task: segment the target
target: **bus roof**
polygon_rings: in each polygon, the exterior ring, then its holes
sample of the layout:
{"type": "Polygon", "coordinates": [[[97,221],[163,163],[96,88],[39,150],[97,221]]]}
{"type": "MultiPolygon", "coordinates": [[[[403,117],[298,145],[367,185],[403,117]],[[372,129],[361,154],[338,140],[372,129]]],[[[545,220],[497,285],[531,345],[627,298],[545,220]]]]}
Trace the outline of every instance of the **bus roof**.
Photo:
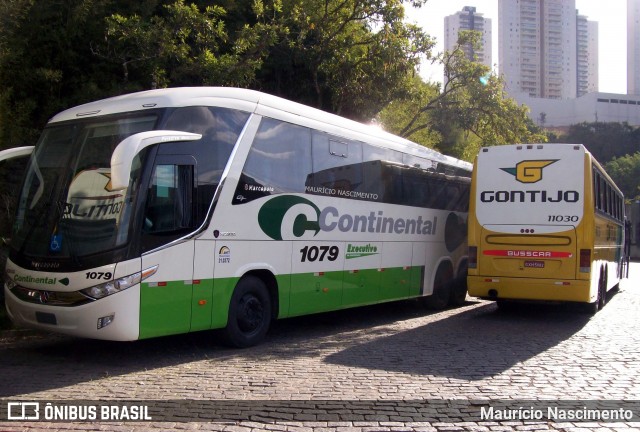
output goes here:
{"type": "Polygon", "coordinates": [[[587,152],[589,152],[583,144],[575,143],[519,143],[515,144],[508,144],[482,147],[480,151],[488,151],[491,149],[501,149],[510,151],[516,149],[514,150],[535,149],[542,149],[546,146],[574,146],[576,150],[581,150],[587,152]]]}
{"type": "Polygon", "coordinates": [[[470,171],[472,167],[470,163],[446,156],[436,151],[391,134],[373,126],[367,125],[278,97],[253,90],[227,87],[183,87],[152,90],[112,97],[68,109],[54,116],[49,123],[54,123],[111,114],[169,107],[194,106],[219,106],[251,112],[319,129],[348,138],[366,140],[372,144],[376,144],[440,162],[470,171]]]}

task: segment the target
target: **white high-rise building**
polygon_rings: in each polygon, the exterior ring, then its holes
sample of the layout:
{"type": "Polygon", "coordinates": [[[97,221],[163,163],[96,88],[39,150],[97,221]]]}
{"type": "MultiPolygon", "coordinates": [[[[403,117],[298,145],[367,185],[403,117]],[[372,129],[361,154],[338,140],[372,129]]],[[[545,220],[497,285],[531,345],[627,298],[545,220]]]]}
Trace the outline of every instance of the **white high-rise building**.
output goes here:
{"type": "Polygon", "coordinates": [[[577,97],[577,36],[575,0],[499,0],[499,56],[500,60],[499,71],[506,81],[507,90],[511,93],[522,93],[535,98],[568,99],[577,97]]]}
{"type": "Polygon", "coordinates": [[[627,0],[627,93],[630,95],[640,95],[640,0],[627,0]]]}
{"type": "Polygon", "coordinates": [[[463,30],[474,30],[482,33],[481,43],[479,49],[474,49],[469,46],[463,48],[467,58],[492,67],[492,32],[491,19],[483,17],[483,13],[477,13],[476,7],[466,6],[462,10],[444,18],[444,46],[445,50],[450,51],[456,46],[458,39],[459,32],[463,30]]]}
{"type": "Polygon", "coordinates": [[[577,43],[577,63],[576,67],[577,79],[577,97],[590,93],[598,91],[598,22],[590,21],[585,16],[577,15],[577,31],[576,35],[577,43]]]}

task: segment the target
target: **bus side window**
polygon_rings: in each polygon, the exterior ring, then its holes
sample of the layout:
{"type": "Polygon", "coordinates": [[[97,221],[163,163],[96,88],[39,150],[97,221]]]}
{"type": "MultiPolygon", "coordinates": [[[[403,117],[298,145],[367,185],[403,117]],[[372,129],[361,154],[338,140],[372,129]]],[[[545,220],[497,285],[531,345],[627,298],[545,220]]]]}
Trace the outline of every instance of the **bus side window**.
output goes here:
{"type": "Polygon", "coordinates": [[[306,180],[307,191],[317,194],[339,196],[346,192],[361,191],[363,186],[362,143],[332,136],[323,132],[313,131],[312,136],[312,163],[313,171],[306,180]]]}
{"type": "Polygon", "coordinates": [[[598,211],[602,209],[601,202],[601,192],[600,181],[600,177],[598,172],[594,172],[594,179],[595,203],[595,207],[598,211]]]}
{"type": "Polygon", "coordinates": [[[148,250],[169,242],[195,229],[194,222],[195,205],[194,196],[194,165],[187,165],[157,164],[154,169],[153,177],[148,189],[145,209],[143,229],[143,249],[148,250]]]}
{"type": "Polygon", "coordinates": [[[455,209],[457,211],[464,212],[468,212],[469,208],[470,183],[470,181],[466,181],[462,180],[458,185],[460,189],[461,193],[460,199],[455,209]]]}
{"type": "Polygon", "coordinates": [[[232,201],[233,205],[246,203],[265,196],[282,193],[305,193],[305,182],[311,172],[311,132],[308,128],[264,117],[262,120],[248,155],[232,201]]]}
{"type": "Polygon", "coordinates": [[[397,203],[397,200],[402,198],[397,189],[403,187],[398,182],[397,176],[388,162],[395,162],[401,165],[403,156],[401,152],[390,149],[381,148],[364,142],[362,146],[363,158],[363,181],[359,191],[366,193],[371,201],[390,203],[397,203]]]}
{"type": "MultiPolygon", "coordinates": [[[[168,118],[162,129],[183,131],[202,134],[202,138],[188,148],[198,162],[197,179],[197,199],[199,206],[196,217],[198,225],[204,221],[234,146],[249,116],[247,112],[227,108],[198,106],[178,107],[168,118]]],[[[184,143],[180,143],[178,148],[182,148],[184,143]]]]}

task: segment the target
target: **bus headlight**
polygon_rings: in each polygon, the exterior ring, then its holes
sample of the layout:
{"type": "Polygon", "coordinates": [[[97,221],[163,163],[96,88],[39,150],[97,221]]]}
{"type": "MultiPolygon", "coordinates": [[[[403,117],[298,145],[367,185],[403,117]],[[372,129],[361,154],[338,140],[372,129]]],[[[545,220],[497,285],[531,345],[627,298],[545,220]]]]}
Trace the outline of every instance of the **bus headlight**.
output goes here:
{"type": "Polygon", "coordinates": [[[79,291],[83,294],[94,299],[100,299],[127,289],[137,284],[151,276],[157,272],[158,266],[156,265],[140,272],[111,281],[84,289],[79,291]]]}
{"type": "Polygon", "coordinates": [[[83,294],[95,299],[100,299],[124,290],[136,284],[140,283],[141,279],[141,273],[139,272],[132,275],[87,288],[80,291],[83,294]]]}

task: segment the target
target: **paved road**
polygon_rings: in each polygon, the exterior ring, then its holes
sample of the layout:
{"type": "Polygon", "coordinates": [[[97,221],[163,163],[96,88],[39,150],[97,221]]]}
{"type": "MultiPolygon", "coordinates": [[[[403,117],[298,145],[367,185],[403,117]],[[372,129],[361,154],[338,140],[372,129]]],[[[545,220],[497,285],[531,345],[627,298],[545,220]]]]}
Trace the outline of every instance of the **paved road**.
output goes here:
{"type": "Polygon", "coordinates": [[[286,320],[276,323],[265,344],[242,351],[222,347],[211,332],[127,343],[84,340],[24,331],[4,332],[0,337],[0,414],[14,400],[60,403],[65,400],[84,405],[109,404],[123,405],[123,400],[148,405],[154,420],[143,422],[0,422],[0,431],[43,430],[161,430],[184,429],[232,431],[270,430],[289,431],[441,431],[458,430],[483,431],[619,431],[640,430],[640,422],[571,421],[561,418],[554,422],[528,421],[527,416],[552,407],[579,415],[586,408],[600,413],[605,408],[637,409],[640,398],[640,264],[632,264],[630,280],[624,281],[618,293],[611,293],[606,307],[593,317],[567,306],[535,306],[500,312],[493,303],[470,299],[463,307],[441,312],[426,312],[418,302],[412,301],[286,320]],[[494,405],[493,419],[481,419],[481,405],[487,408],[494,405]],[[496,418],[501,413],[514,412],[519,418],[496,418]],[[215,421],[194,421],[198,415],[215,421]],[[500,411],[500,400],[509,411],[500,411]]]}

